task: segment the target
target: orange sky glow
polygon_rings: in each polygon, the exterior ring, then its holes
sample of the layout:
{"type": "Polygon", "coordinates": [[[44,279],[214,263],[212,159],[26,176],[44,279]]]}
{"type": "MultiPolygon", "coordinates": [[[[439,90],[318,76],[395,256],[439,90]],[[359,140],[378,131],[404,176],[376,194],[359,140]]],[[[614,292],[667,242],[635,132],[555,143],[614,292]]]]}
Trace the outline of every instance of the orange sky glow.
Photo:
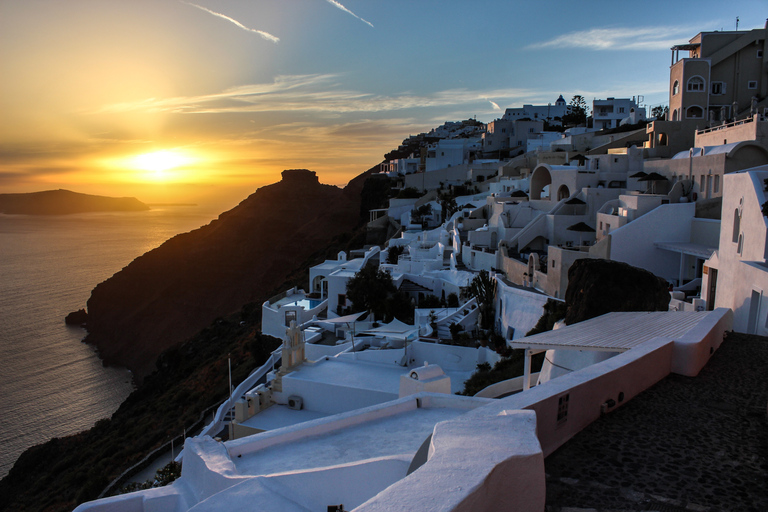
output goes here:
{"type": "MultiPolygon", "coordinates": [[[[134,196],[145,202],[196,202],[232,206],[260,187],[278,180],[283,169],[306,168],[317,172],[322,183],[341,185],[379,162],[405,138],[448,122],[474,117],[486,123],[501,116],[505,107],[540,104],[579,94],[587,98],[644,96],[649,106],[667,101],[669,45],[686,41],[698,31],[716,29],[733,21],[732,5],[711,1],[698,20],[682,5],[663,3],[669,24],[630,27],[610,9],[589,10],[570,2],[558,2],[556,18],[546,3],[490,1],[481,9],[471,2],[417,2],[394,0],[385,2],[343,1],[344,8],[325,0],[200,0],[193,2],[174,0],[0,0],[0,192],[27,192],[60,188],[101,195],[134,196]]],[[[742,29],[765,24],[760,1],[739,0],[742,29]]]]}

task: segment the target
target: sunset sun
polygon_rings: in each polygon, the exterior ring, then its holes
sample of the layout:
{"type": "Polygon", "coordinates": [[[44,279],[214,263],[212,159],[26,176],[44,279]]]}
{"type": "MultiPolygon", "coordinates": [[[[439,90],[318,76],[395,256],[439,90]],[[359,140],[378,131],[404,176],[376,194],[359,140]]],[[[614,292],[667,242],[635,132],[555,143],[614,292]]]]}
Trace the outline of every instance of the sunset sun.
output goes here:
{"type": "Polygon", "coordinates": [[[172,150],[161,150],[139,155],[132,158],[132,164],[136,169],[149,172],[149,177],[158,180],[165,180],[169,179],[169,171],[180,168],[192,162],[192,158],[178,151],[172,150]]]}

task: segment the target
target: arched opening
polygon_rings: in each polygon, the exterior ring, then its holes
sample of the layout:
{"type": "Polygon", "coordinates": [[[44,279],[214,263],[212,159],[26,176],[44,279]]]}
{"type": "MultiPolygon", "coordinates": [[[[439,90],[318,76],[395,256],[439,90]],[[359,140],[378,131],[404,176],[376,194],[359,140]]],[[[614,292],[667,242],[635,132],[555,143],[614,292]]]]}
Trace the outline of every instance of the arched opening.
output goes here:
{"type": "Polygon", "coordinates": [[[673,96],[678,94],[680,86],[679,81],[675,80],[675,81],[672,88],[672,94],[673,96]]]}
{"type": "Polygon", "coordinates": [[[325,278],[325,276],[319,275],[313,279],[312,286],[312,292],[310,293],[317,293],[322,295],[323,293],[323,282],[325,278]]]}
{"type": "Polygon", "coordinates": [[[563,185],[562,185],[558,188],[557,195],[557,200],[559,201],[563,199],[566,199],[570,197],[570,192],[568,188],[564,183],[563,185]]]}
{"type": "Polygon", "coordinates": [[[667,134],[663,133],[661,133],[659,139],[659,146],[666,146],[668,145],[668,141],[667,134]]]}
{"type": "Polygon", "coordinates": [[[673,112],[672,117],[672,121],[678,121],[679,119],[679,109],[675,109],[673,112]]]}
{"type": "Polygon", "coordinates": [[[687,85],[687,91],[692,92],[701,92],[705,90],[705,80],[700,76],[693,76],[688,80],[687,85]]]}
{"type": "Polygon", "coordinates": [[[551,175],[549,170],[546,166],[542,165],[536,168],[532,174],[530,180],[530,199],[535,200],[542,199],[542,192],[547,185],[551,185],[552,181],[551,175]]]}
{"type": "Polygon", "coordinates": [[[704,116],[704,111],[701,107],[697,105],[693,105],[686,109],[686,118],[691,119],[702,119],[704,116]]]}

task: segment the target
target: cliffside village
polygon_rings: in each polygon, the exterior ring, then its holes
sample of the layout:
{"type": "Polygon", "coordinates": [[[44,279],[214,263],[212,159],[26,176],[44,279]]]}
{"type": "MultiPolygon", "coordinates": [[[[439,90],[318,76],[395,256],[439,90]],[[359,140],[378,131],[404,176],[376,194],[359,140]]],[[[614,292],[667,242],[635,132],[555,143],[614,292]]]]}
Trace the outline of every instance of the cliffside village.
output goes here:
{"type": "MultiPolygon", "coordinates": [[[[306,288],[289,290],[263,303],[262,332],[284,339],[283,346],[232,393],[203,432],[184,443],[182,476],[172,485],[82,504],[77,511],[209,510],[494,510],[543,511],[546,505],[544,459],[596,419],[609,414],[672,373],[695,378],[720,346],[727,330],[768,336],[768,82],[767,28],[748,31],[703,32],[671,49],[668,108],[650,113],[640,97],[594,99],[589,124],[564,128],[580,111],[578,99],[512,108],[488,125],[474,121],[450,123],[405,141],[395,157],[382,164],[379,178],[397,189],[387,208],[370,211],[369,234],[388,240],[312,267],[306,288]],[[552,301],[564,301],[570,267],[582,259],[607,259],[644,269],[668,282],[670,311],[610,313],[572,325],[557,324],[554,330],[528,336],[552,301]],[[412,322],[386,318],[356,304],[349,286],[367,268],[374,277],[383,273],[414,308],[412,322]],[[496,364],[508,348],[524,351],[523,375],[492,384],[471,396],[457,396],[478,366],[496,364]],[[531,360],[539,353],[546,354],[539,372],[531,360]]],[[[310,171],[285,171],[284,179],[317,179],[310,171]]]]}

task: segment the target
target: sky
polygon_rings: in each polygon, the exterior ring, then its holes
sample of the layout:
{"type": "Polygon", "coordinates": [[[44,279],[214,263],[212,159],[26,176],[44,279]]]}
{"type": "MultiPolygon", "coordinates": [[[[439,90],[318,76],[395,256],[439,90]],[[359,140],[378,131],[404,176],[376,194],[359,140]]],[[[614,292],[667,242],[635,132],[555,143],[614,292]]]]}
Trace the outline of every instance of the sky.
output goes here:
{"type": "Polygon", "coordinates": [[[648,107],[666,103],[671,45],[686,42],[700,31],[736,29],[762,28],[768,15],[765,0],[673,2],[650,0],[637,4],[612,1],[409,0],[0,0],[0,194],[62,188],[100,195],[134,196],[145,202],[191,202],[232,206],[261,186],[279,180],[282,169],[305,168],[316,171],[322,183],[341,185],[379,162],[405,138],[451,121],[473,118],[486,123],[500,117],[507,107],[554,102],[561,93],[568,100],[578,93],[587,99],[640,96],[648,107]]]}

